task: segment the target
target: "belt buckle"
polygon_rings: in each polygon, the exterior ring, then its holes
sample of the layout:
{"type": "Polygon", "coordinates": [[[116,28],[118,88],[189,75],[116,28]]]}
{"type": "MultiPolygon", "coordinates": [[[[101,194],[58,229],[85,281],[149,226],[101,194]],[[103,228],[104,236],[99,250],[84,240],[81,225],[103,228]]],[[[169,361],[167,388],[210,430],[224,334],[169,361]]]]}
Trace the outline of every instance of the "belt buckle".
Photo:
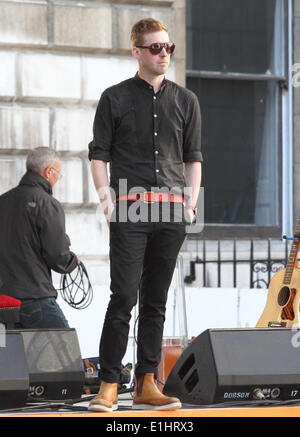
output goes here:
{"type": "Polygon", "coordinates": [[[149,201],[148,199],[148,195],[152,196],[150,195],[155,194],[151,191],[146,191],[142,193],[143,195],[142,194],[142,199],[143,203],[148,204],[152,204],[156,202],[153,201],[149,201]]]}

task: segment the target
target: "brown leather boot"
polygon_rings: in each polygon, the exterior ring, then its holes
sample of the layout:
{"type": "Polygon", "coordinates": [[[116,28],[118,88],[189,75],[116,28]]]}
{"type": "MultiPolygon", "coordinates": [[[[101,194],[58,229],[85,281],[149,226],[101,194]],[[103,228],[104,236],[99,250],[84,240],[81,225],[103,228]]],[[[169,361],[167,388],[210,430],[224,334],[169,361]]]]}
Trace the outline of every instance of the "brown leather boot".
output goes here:
{"type": "Polygon", "coordinates": [[[106,412],[110,412],[114,411],[118,409],[118,383],[109,383],[102,381],[100,387],[98,394],[90,401],[88,408],[89,411],[106,412]]]}
{"type": "Polygon", "coordinates": [[[144,374],[135,376],[135,384],[133,400],[132,408],[136,409],[163,410],[175,410],[181,408],[181,403],[179,399],[175,397],[168,397],[161,393],[156,384],[153,373],[148,373],[144,374]]]}

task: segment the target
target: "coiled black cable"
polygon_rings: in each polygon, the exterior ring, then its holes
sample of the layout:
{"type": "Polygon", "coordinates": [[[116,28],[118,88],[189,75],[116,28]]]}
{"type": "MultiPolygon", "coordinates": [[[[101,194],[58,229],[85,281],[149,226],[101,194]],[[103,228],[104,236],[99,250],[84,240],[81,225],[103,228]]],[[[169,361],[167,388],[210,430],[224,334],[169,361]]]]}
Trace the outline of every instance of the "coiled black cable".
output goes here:
{"type": "Polygon", "coordinates": [[[71,273],[63,274],[60,281],[60,288],[56,291],[59,291],[64,301],[73,308],[80,310],[87,308],[90,304],[93,298],[93,291],[86,268],[81,261],[76,268],[71,273]]]}

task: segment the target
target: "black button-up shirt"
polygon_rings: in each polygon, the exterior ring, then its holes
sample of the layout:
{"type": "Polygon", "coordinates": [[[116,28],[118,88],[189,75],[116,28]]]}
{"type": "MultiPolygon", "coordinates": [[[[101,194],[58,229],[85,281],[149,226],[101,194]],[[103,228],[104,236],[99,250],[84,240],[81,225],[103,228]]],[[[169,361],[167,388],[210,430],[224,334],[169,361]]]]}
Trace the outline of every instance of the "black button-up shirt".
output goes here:
{"type": "Polygon", "coordinates": [[[202,161],[201,146],[201,118],[198,100],[194,93],[164,78],[160,91],[155,94],[152,86],[143,80],[136,73],[135,77],[124,81],[105,90],[102,94],[96,111],[93,128],[93,140],[89,145],[89,159],[110,162],[110,184],[117,196],[119,192],[119,183],[121,179],[126,180],[128,191],[141,191],[156,188],[160,189],[166,187],[169,191],[179,186],[181,193],[185,185],[183,162],[191,162],[202,161]]]}

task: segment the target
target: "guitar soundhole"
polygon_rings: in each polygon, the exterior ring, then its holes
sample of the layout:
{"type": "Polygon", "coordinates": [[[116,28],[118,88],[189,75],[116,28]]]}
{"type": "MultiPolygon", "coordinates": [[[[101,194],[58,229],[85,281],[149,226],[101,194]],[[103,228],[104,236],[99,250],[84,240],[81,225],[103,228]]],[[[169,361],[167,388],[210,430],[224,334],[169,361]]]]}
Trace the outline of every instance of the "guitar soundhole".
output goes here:
{"type": "Polygon", "coordinates": [[[286,286],[280,289],[278,296],[278,302],[279,306],[284,307],[287,303],[289,301],[290,295],[290,289],[286,286]]]}

